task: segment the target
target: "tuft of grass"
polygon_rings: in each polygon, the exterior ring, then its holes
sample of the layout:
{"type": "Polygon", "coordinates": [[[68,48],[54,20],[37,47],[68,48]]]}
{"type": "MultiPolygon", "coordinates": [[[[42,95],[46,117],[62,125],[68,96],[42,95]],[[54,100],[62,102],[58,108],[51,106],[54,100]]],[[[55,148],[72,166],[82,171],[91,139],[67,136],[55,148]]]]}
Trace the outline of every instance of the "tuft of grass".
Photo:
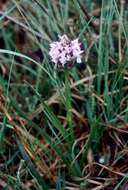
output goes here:
{"type": "Polygon", "coordinates": [[[113,189],[115,190],[127,187],[127,176],[128,170],[127,165],[128,153],[127,155],[128,101],[128,26],[127,18],[128,16],[128,3],[122,0],[118,1],[113,0],[89,1],[80,0],[76,1],[60,0],[51,1],[47,0],[13,0],[0,3],[0,162],[0,189],[18,190],[27,189],[41,189],[39,190],[55,189],[59,190],[64,189],[113,189]],[[67,34],[72,39],[79,38],[85,48],[82,63],[70,69],[60,70],[56,70],[50,60],[49,55],[49,45],[52,41],[56,41],[59,35],[67,34]]]}

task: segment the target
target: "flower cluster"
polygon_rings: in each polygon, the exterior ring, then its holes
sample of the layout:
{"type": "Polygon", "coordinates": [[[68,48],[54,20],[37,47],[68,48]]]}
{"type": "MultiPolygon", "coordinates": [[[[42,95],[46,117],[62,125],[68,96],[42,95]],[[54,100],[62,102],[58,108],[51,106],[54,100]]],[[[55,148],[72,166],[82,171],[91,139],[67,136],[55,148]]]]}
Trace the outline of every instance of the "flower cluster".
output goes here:
{"type": "Polygon", "coordinates": [[[70,63],[70,64],[74,64],[75,62],[80,63],[81,63],[81,55],[83,52],[83,50],[81,48],[81,43],[79,43],[78,39],[72,40],[72,41],[66,36],[68,35],[64,35],[59,37],[61,39],[58,41],[52,42],[50,45],[50,50],[49,54],[51,57],[52,62],[53,62],[57,65],[64,67],[66,65],[70,63]]]}

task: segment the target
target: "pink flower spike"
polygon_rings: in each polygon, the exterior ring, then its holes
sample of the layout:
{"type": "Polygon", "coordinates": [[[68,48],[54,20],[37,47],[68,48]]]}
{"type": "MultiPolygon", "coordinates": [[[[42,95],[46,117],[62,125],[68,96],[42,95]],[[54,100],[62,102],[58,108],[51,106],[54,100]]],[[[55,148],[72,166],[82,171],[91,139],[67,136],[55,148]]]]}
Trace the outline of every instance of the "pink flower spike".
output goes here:
{"type": "Polygon", "coordinates": [[[83,51],[81,49],[81,44],[78,39],[72,40],[70,40],[66,34],[62,36],[59,36],[59,41],[53,42],[50,44],[50,49],[49,54],[51,58],[51,61],[56,64],[56,65],[60,67],[64,67],[66,65],[71,64],[69,65],[73,64],[72,65],[76,62],[77,63],[81,63],[81,60],[83,51]]]}

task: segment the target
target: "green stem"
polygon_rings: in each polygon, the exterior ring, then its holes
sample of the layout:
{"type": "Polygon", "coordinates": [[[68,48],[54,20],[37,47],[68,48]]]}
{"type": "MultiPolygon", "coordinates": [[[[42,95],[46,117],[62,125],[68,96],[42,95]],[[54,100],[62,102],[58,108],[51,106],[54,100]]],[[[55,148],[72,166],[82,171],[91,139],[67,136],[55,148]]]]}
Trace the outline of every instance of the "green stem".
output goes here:
{"type": "Polygon", "coordinates": [[[65,102],[67,113],[67,120],[69,128],[70,133],[70,137],[71,145],[74,141],[74,127],[73,122],[72,107],[72,99],[71,95],[70,82],[69,72],[66,68],[65,73],[65,102]]]}

